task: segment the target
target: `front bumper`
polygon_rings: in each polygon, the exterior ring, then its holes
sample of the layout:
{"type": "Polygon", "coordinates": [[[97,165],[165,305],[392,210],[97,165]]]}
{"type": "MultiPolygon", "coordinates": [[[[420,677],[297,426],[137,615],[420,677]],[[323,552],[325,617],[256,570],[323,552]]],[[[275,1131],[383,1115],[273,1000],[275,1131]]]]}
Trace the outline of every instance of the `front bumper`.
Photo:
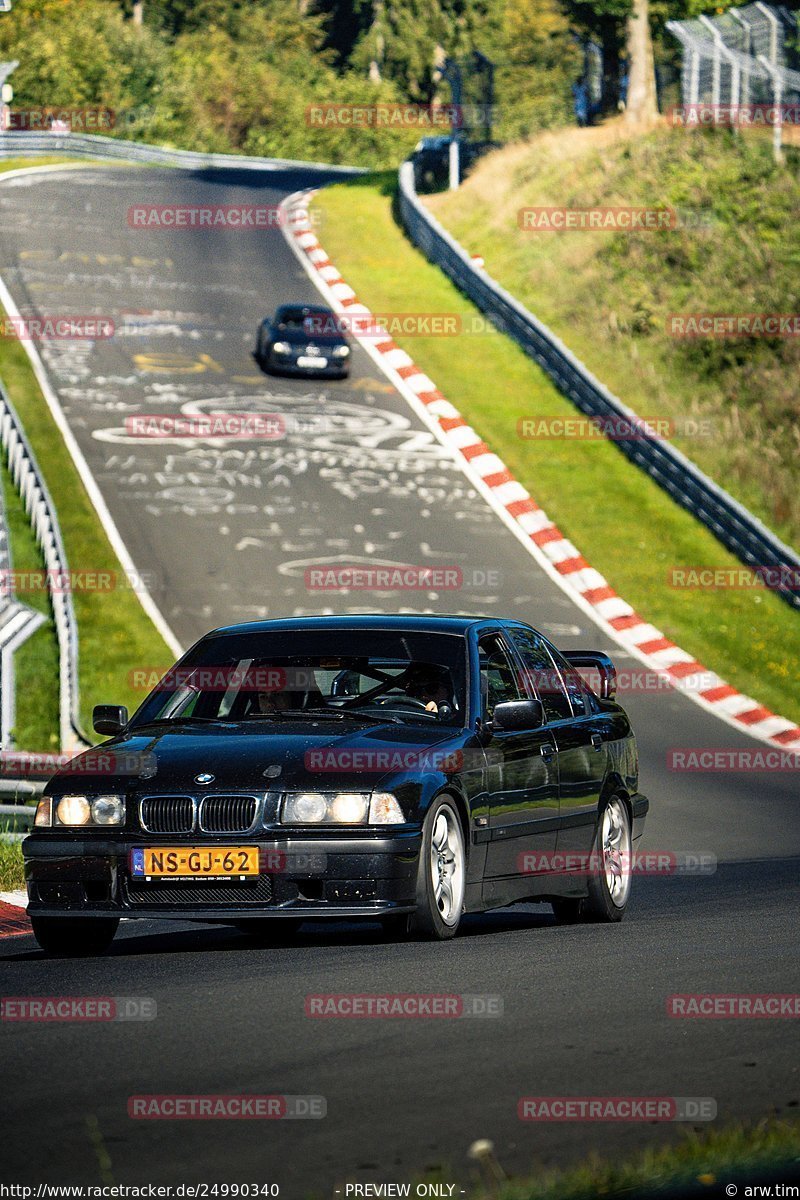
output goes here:
{"type": "Polygon", "coordinates": [[[329,836],[192,839],[190,845],[257,845],[262,869],[257,879],[243,883],[219,880],[146,881],[132,877],[130,869],[131,851],[146,845],[181,844],[184,839],[149,838],[145,835],[32,834],[23,843],[29,914],[45,916],[123,916],[127,918],[189,920],[240,920],[269,917],[345,918],[413,911],[415,904],[417,865],[421,841],[421,831],[412,829],[383,837],[329,836]]]}
{"type": "Polygon", "coordinates": [[[277,374],[307,377],[346,378],[349,373],[349,359],[342,364],[329,360],[326,365],[318,367],[299,366],[296,361],[289,359],[283,360],[270,356],[267,362],[268,370],[277,374]]]}

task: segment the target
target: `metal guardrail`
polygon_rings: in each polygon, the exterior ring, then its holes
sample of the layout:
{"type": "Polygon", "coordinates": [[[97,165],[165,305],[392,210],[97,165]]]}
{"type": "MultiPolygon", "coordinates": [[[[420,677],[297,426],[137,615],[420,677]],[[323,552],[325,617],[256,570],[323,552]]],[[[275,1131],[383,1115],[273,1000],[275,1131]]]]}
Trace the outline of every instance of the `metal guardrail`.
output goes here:
{"type": "MultiPolygon", "coordinates": [[[[25,805],[25,798],[29,800],[30,796],[21,795],[19,803],[13,804],[0,804],[0,842],[21,842],[32,829],[36,810],[33,805],[25,805]]],[[[0,790],[0,795],[6,794],[0,790]]]]}
{"type": "Polygon", "coordinates": [[[16,717],[16,678],[14,658],[17,648],[45,622],[45,615],[23,603],[14,596],[12,554],[6,519],[4,499],[0,493],[0,574],[2,581],[0,588],[0,746],[5,747],[11,745],[16,717]]]}
{"type": "Polygon", "coordinates": [[[34,805],[24,803],[25,799],[31,799],[33,795],[38,796],[43,788],[43,783],[35,793],[22,794],[22,803],[8,804],[0,804],[0,828],[29,827],[33,825],[36,809],[34,805]]]}
{"type": "Polygon", "coordinates": [[[231,168],[244,170],[319,169],[349,175],[364,174],[363,168],[297,160],[189,151],[156,146],[98,135],[46,132],[17,131],[0,133],[0,157],[26,157],[62,155],[96,159],[109,159],[195,169],[231,168]]]}
{"type": "Polygon", "coordinates": [[[19,419],[2,383],[0,381],[0,446],[5,455],[12,478],[21,498],[43,556],[59,651],[59,718],[61,747],[92,744],[79,725],[78,660],[78,632],[71,591],[57,586],[58,577],[65,578],[68,564],[54,505],[35,457],[19,419]]]}
{"type": "Polygon", "coordinates": [[[780,541],[768,528],[668,442],[658,438],[636,414],[597,380],[557,336],[475,263],[466,252],[422,204],[415,190],[412,162],[402,164],[399,174],[399,210],[402,223],[410,239],[434,263],[482,310],[499,329],[513,338],[548,374],[562,393],[587,415],[610,421],[630,422],[636,436],[629,438],[615,434],[614,441],[623,453],[711,531],[738,559],[752,567],[774,571],[777,593],[795,608],[800,608],[800,594],[796,582],[800,574],[800,556],[780,541]]]}

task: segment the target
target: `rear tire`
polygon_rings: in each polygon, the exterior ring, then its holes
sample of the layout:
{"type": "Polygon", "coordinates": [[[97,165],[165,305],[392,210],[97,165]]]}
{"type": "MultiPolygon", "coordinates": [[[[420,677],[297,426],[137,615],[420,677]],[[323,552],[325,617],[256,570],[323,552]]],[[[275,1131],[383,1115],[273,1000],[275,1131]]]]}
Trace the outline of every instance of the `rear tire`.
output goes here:
{"type": "Polygon", "coordinates": [[[446,797],[439,797],[432,805],[424,821],[418,868],[416,895],[417,908],[409,920],[410,931],[423,937],[438,940],[447,940],[455,936],[463,913],[466,876],[466,857],[463,831],[460,819],[453,803],[446,797]]]}
{"type": "Polygon", "coordinates": [[[597,868],[589,874],[588,895],[583,902],[582,912],[585,920],[616,923],[622,920],[626,911],[630,893],[632,857],[631,822],[627,806],[621,796],[611,796],[600,810],[596,836],[592,854],[596,858],[597,868]]]}
{"type": "Polygon", "coordinates": [[[31,915],[30,919],[34,935],[41,949],[51,956],[76,957],[100,955],[108,950],[119,926],[119,918],[88,918],[50,917],[31,915]]]}
{"type": "Polygon", "coordinates": [[[554,898],[551,903],[558,924],[566,925],[587,922],[615,923],[622,920],[626,911],[630,892],[632,855],[630,818],[626,804],[620,796],[612,796],[601,806],[596,834],[591,853],[592,868],[589,875],[587,898],[554,898]]]}

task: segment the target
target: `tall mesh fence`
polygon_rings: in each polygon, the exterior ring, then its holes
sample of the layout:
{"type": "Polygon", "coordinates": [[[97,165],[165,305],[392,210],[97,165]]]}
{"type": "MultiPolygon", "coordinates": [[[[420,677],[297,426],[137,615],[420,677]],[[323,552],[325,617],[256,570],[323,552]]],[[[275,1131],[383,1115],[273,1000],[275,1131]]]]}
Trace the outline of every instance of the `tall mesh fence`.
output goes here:
{"type": "Polygon", "coordinates": [[[796,14],[783,6],[769,6],[757,1],[739,8],[732,8],[717,16],[667,22],[667,28],[680,42],[683,50],[681,80],[682,105],[672,113],[675,122],[695,125],[768,126],[772,128],[776,157],[781,157],[784,126],[800,124],[800,73],[797,49],[798,19],[796,14]]]}

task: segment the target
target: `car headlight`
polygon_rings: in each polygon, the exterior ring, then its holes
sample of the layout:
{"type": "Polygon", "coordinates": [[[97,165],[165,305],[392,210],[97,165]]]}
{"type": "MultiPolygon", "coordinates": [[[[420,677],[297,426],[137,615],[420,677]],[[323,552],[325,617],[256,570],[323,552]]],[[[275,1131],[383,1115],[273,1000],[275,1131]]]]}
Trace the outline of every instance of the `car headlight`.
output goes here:
{"type": "Polygon", "coordinates": [[[119,795],[104,795],[93,798],[91,802],[91,815],[93,823],[103,826],[117,826],[123,824],[125,816],[125,806],[124,801],[119,795]]]}
{"type": "Polygon", "coordinates": [[[284,341],[278,341],[273,344],[273,351],[278,354],[287,355],[291,353],[291,347],[289,343],[284,341]]]}
{"type": "Polygon", "coordinates": [[[87,825],[91,819],[91,809],[89,801],[85,795],[64,795],[58,802],[56,809],[57,820],[61,825],[76,826],[87,825]]]}
{"type": "Polygon", "coordinates": [[[328,824],[343,825],[392,824],[404,822],[405,818],[395,797],[389,793],[369,793],[347,792],[328,793],[318,792],[300,792],[286,794],[283,799],[281,814],[282,824],[328,824]]]}
{"type": "Polygon", "coordinates": [[[282,811],[282,823],[316,824],[325,821],[327,812],[327,797],[321,793],[307,792],[286,795],[284,799],[282,811]]]}
{"type": "Polygon", "coordinates": [[[359,824],[364,822],[368,813],[369,801],[369,796],[359,793],[339,793],[334,797],[330,806],[331,817],[336,823],[351,824],[359,824]]]}
{"type": "Polygon", "coordinates": [[[345,345],[341,345],[333,348],[332,355],[335,358],[345,358],[349,356],[350,352],[349,347],[345,345]]]}
{"type": "Polygon", "coordinates": [[[52,824],[52,797],[45,797],[39,800],[34,820],[34,827],[50,827],[52,824]]]}
{"type": "MultiPolygon", "coordinates": [[[[92,797],[81,795],[64,795],[56,802],[56,820],[59,825],[76,827],[94,825],[106,827],[123,825],[125,817],[125,801],[120,795],[103,795],[92,797]]],[[[52,823],[52,807],[50,821],[44,813],[40,822],[38,809],[35,824],[48,825],[52,823]]]]}

